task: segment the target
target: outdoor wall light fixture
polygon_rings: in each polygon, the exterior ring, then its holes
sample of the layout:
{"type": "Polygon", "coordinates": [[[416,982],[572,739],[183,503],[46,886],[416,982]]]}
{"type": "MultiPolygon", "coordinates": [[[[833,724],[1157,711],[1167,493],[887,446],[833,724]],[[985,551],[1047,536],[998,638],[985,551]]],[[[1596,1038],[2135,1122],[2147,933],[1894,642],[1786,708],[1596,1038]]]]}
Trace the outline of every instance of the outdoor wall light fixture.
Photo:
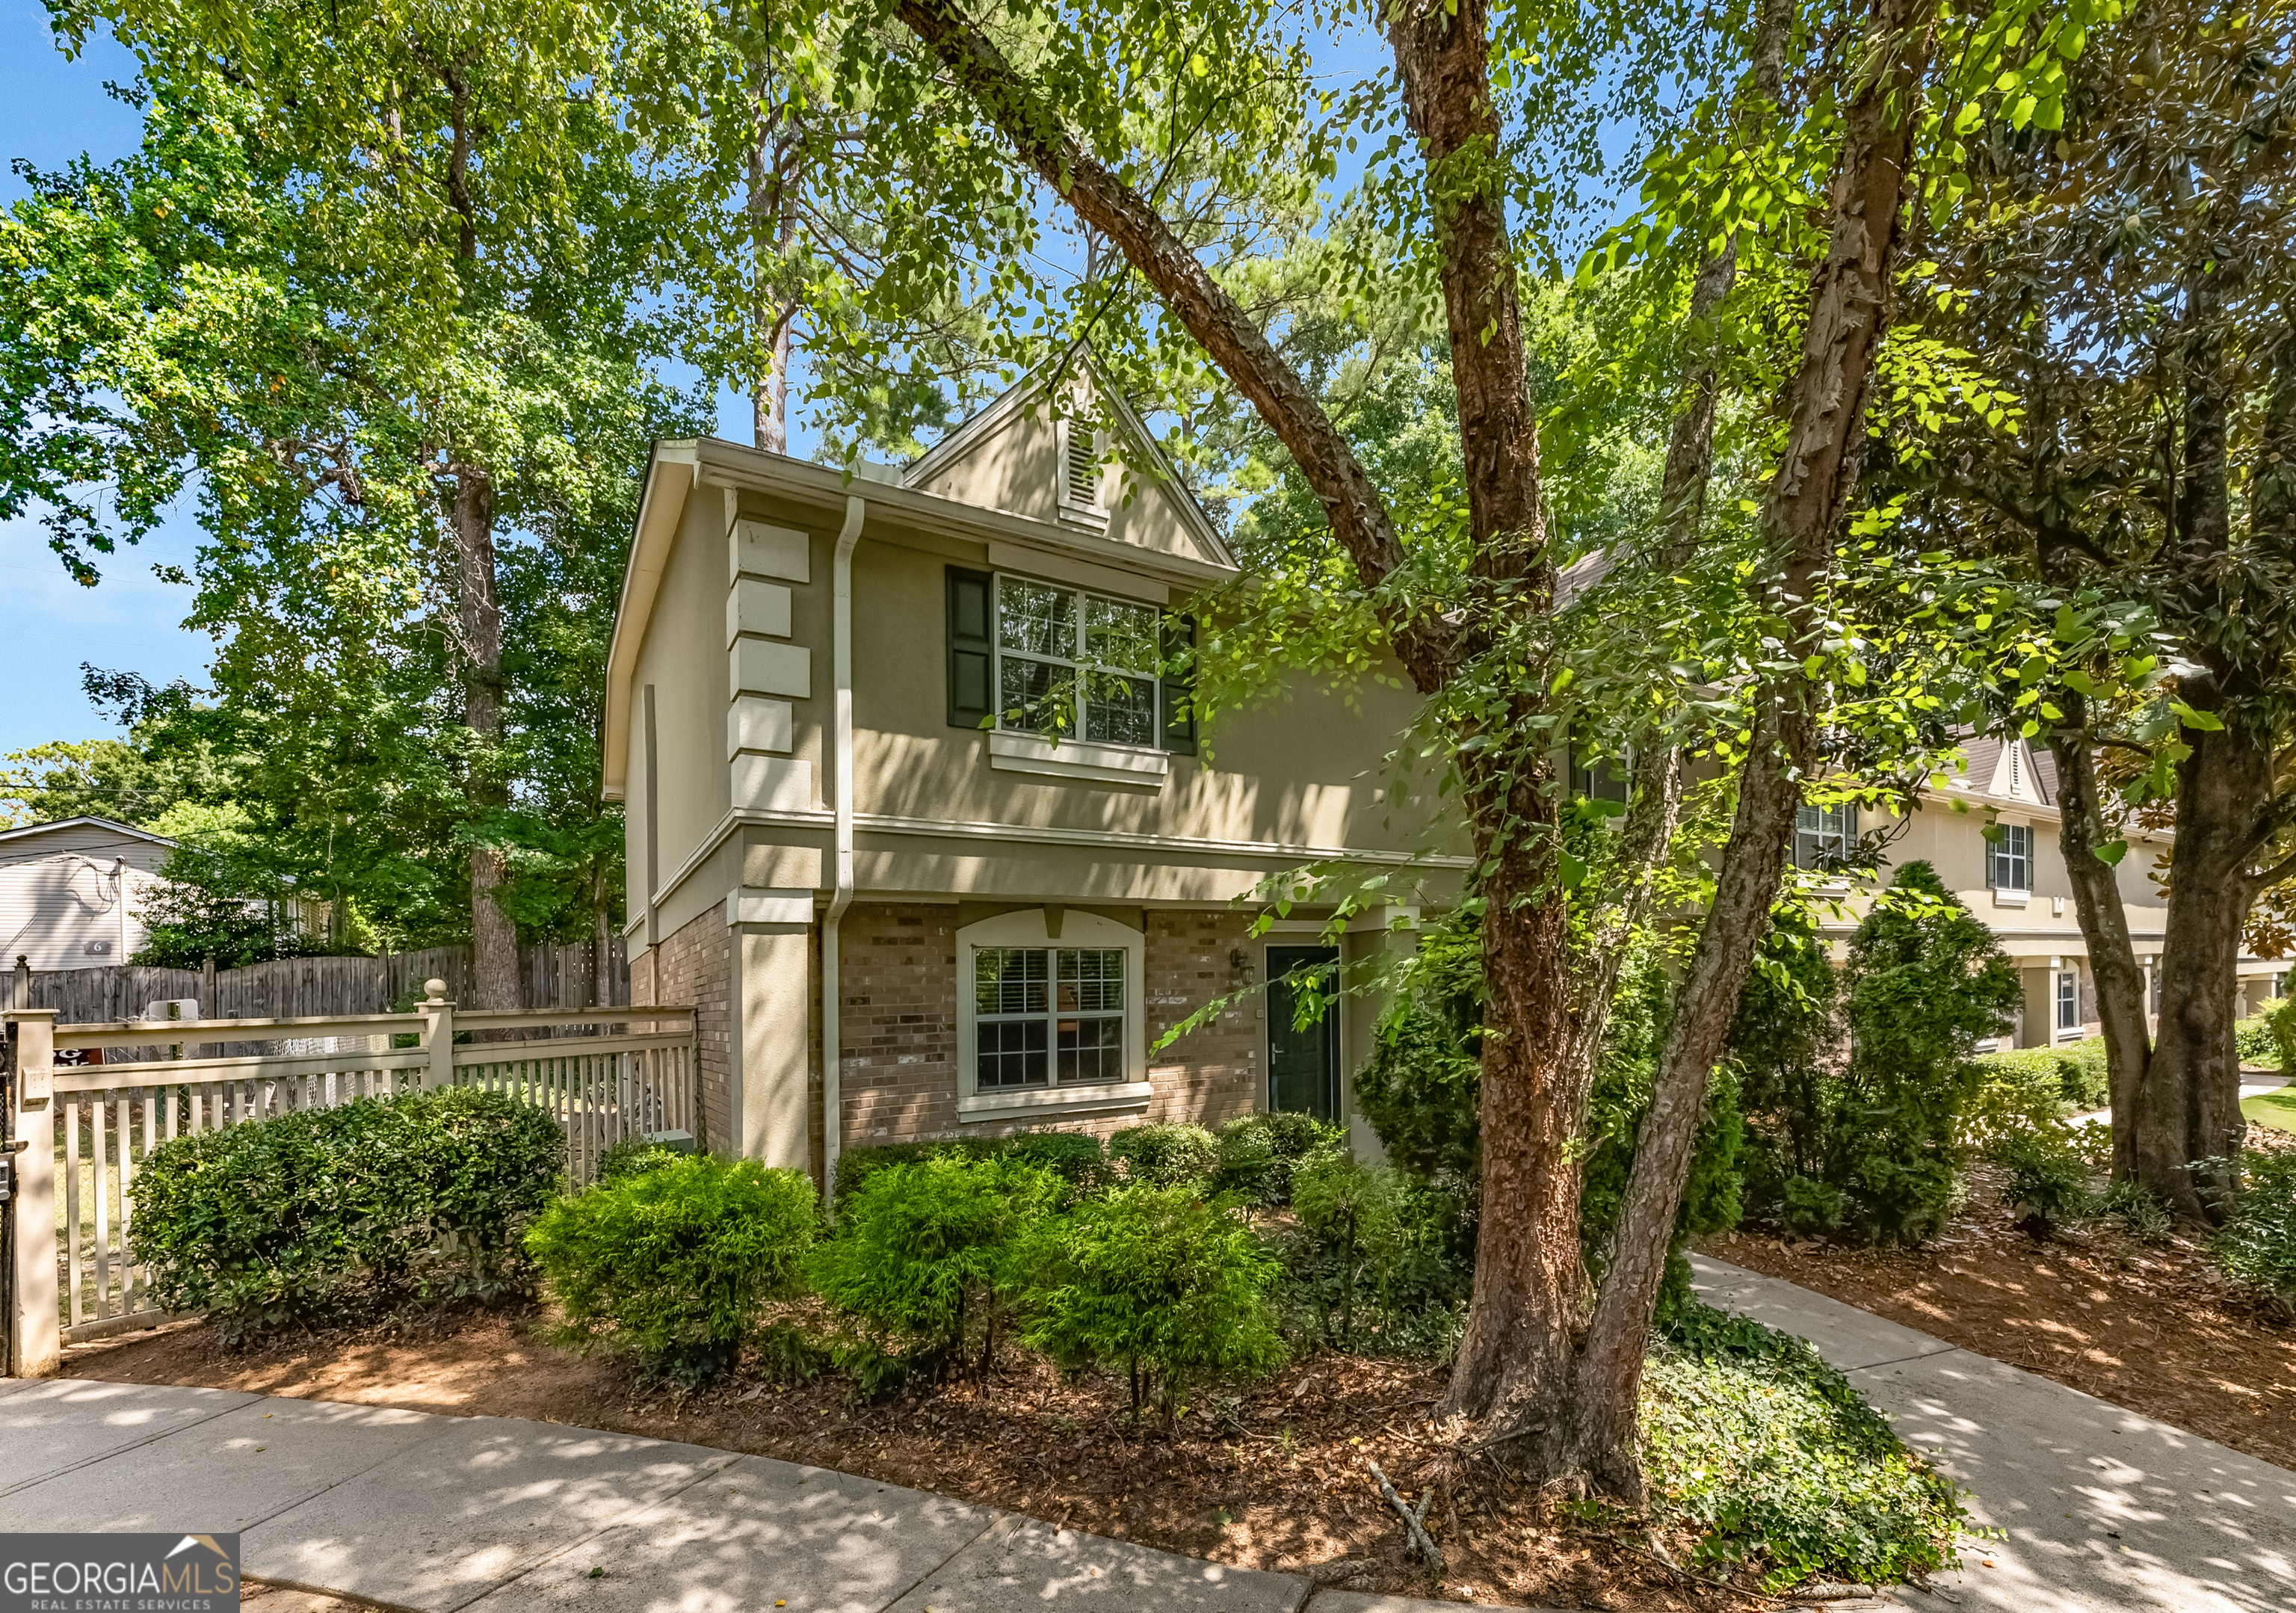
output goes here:
{"type": "Polygon", "coordinates": [[[1250,986],[1253,981],[1256,971],[1254,964],[1245,951],[1241,946],[1231,949],[1227,959],[1233,978],[1244,986],[1250,986]]]}

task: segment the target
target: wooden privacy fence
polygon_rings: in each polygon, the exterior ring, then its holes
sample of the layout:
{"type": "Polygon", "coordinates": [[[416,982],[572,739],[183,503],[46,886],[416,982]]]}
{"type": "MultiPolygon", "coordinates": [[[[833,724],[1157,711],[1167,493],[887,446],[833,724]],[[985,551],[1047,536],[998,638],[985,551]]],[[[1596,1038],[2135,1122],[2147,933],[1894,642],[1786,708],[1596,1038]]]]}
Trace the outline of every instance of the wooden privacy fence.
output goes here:
{"type": "MultiPolygon", "coordinates": [[[[209,970],[118,964],[86,969],[15,971],[12,958],[0,957],[0,1011],[27,1007],[54,1008],[60,1024],[115,1023],[134,1019],[152,1001],[195,999],[201,1015],[210,1019],[259,1019],[384,1013],[422,995],[425,980],[443,978],[448,998],[465,1002],[472,994],[472,948],[462,944],[376,956],[324,956],[283,959],[233,969],[209,970]]],[[[623,938],[617,934],[601,949],[589,944],[521,946],[519,953],[522,1006],[533,1010],[628,1004],[629,978],[623,938]]]]}
{"type": "Polygon", "coordinates": [[[682,1132],[703,1142],[696,1085],[694,1010],[680,1007],[458,1011],[431,981],[432,995],[410,1013],[60,1025],[53,1009],[7,1011],[16,1060],[6,1113],[15,1150],[10,1370],[20,1374],[45,1371],[62,1344],[158,1321],[144,1274],[128,1255],[135,1175],[155,1149],[171,1138],[295,1111],[452,1084],[504,1093],[550,1112],[566,1134],[568,1178],[578,1186],[594,1181],[600,1155],[630,1137],[682,1132]],[[102,1064],[74,1063],[101,1049],[102,1064]]]}

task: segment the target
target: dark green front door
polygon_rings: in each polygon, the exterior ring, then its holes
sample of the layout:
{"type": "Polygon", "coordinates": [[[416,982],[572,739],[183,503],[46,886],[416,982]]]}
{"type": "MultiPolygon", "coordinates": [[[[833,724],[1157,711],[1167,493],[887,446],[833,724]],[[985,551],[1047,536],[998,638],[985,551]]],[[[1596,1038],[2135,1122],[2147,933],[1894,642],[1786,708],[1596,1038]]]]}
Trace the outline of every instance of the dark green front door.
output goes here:
{"type": "MultiPolygon", "coordinates": [[[[1338,1118],[1340,1064],[1338,1006],[1335,1001],[1303,1029],[1297,1023],[1298,998],[1289,977],[1338,962],[1336,948],[1308,946],[1269,946],[1266,952],[1268,975],[1269,1077],[1268,1107],[1273,1110],[1305,1113],[1330,1122],[1338,1118]]],[[[1332,983],[1327,977],[1321,984],[1327,992],[1332,983]]]]}

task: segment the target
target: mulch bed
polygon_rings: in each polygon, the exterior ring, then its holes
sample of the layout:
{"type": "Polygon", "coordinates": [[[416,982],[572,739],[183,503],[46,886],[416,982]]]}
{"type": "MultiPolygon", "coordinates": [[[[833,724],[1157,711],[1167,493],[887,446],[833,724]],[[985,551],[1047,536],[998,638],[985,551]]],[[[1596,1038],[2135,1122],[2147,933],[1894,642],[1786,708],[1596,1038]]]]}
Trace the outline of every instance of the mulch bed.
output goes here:
{"type": "MultiPolygon", "coordinates": [[[[2103,1224],[2087,1224],[2039,1243],[2014,1226],[1999,1200],[2000,1176],[1990,1167],[1972,1168],[1966,1206],[1936,1240],[1920,1250],[1868,1249],[1766,1234],[1752,1227],[1703,1241],[1702,1249],[1713,1257],[1792,1282],[2278,1465],[2296,1470],[2296,1327],[2244,1296],[2210,1267],[2202,1241],[2186,1234],[2146,1246],[2103,1224]]],[[[2251,1128],[2251,1147],[2284,1149],[2292,1141],[2251,1128]]]]}
{"type": "Polygon", "coordinates": [[[201,1323],[182,1323],[68,1350],[67,1375],[126,1381],[204,1386],[455,1413],[522,1417],[697,1444],[849,1471],[1046,1519],[1057,1524],[1248,1568],[1285,1570],[1349,1589],[1545,1608],[1673,1610],[1743,1609],[1776,1603],[1690,1582],[1639,1551],[1639,1538],[1578,1523],[1552,1499],[1513,1486],[1488,1463],[1463,1458],[1430,1419],[1445,1376],[1434,1364],[1324,1355],[1299,1362],[1242,1397],[1205,1395],[1171,1429],[1132,1426],[1122,1384],[1097,1375],[1070,1381],[1041,1358],[1012,1351],[990,1383],[854,1404],[843,1381],[826,1377],[790,1388],[740,1380],[690,1396],[639,1391],[618,1365],[562,1351],[541,1339],[539,1314],[478,1313],[379,1335],[302,1338],[232,1353],[201,1323]],[[1446,1476],[1429,1520],[1448,1559],[1437,1576],[1407,1554],[1401,1522],[1380,1497],[1365,1464],[1374,1459],[1407,1498],[1446,1476]]]}

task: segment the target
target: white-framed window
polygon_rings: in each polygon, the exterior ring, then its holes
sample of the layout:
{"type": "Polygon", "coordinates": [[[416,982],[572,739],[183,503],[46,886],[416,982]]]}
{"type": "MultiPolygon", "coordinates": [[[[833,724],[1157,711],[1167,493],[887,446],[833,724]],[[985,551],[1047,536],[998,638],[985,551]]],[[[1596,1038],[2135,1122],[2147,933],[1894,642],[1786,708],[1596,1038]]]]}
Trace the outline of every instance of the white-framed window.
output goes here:
{"type": "Polygon", "coordinates": [[[1801,806],[1798,810],[1792,857],[1796,867],[1807,870],[1842,861],[1857,842],[1857,809],[1853,804],[1845,803],[1830,806],[1801,806]]]}
{"type": "Polygon", "coordinates": [[[2029,892],[2032,889],[2033,828],[2027,824],[2002,824],[1995,826],[1998,838],[1988,840],[1987,849],[1988,888],[2014,892],[2029,892]]]}
{"type": "Polygon", "coordinates": [[[1156,747],[1162,731],[1160,720],[1160,612],[1152,605],[1102,595],[1078,587],[1001,574],[996,578],[996,724],[1000,728],[1120,745],[1156,747]]]}
{"type": "Polygon", "coordinates": [[[2065,969],[2058,971],[2055,979],[2055,1028],[2060,1031],[2078,1029],[2081,1024],[2079,994],[2079,975],[2078,970],[2065,969]]]}
{"type": "Polygon", "coordinates": [[[1145,1058],[1144,938],[1140,932],[1103,915],[1065,909],[1055,924],[1045,908],[1004,913],[957,931],[959,1118],[981,1119],[1063,1108],[1103,1108],[1144,1104],[1149,1094],[1145,1058]]]}

